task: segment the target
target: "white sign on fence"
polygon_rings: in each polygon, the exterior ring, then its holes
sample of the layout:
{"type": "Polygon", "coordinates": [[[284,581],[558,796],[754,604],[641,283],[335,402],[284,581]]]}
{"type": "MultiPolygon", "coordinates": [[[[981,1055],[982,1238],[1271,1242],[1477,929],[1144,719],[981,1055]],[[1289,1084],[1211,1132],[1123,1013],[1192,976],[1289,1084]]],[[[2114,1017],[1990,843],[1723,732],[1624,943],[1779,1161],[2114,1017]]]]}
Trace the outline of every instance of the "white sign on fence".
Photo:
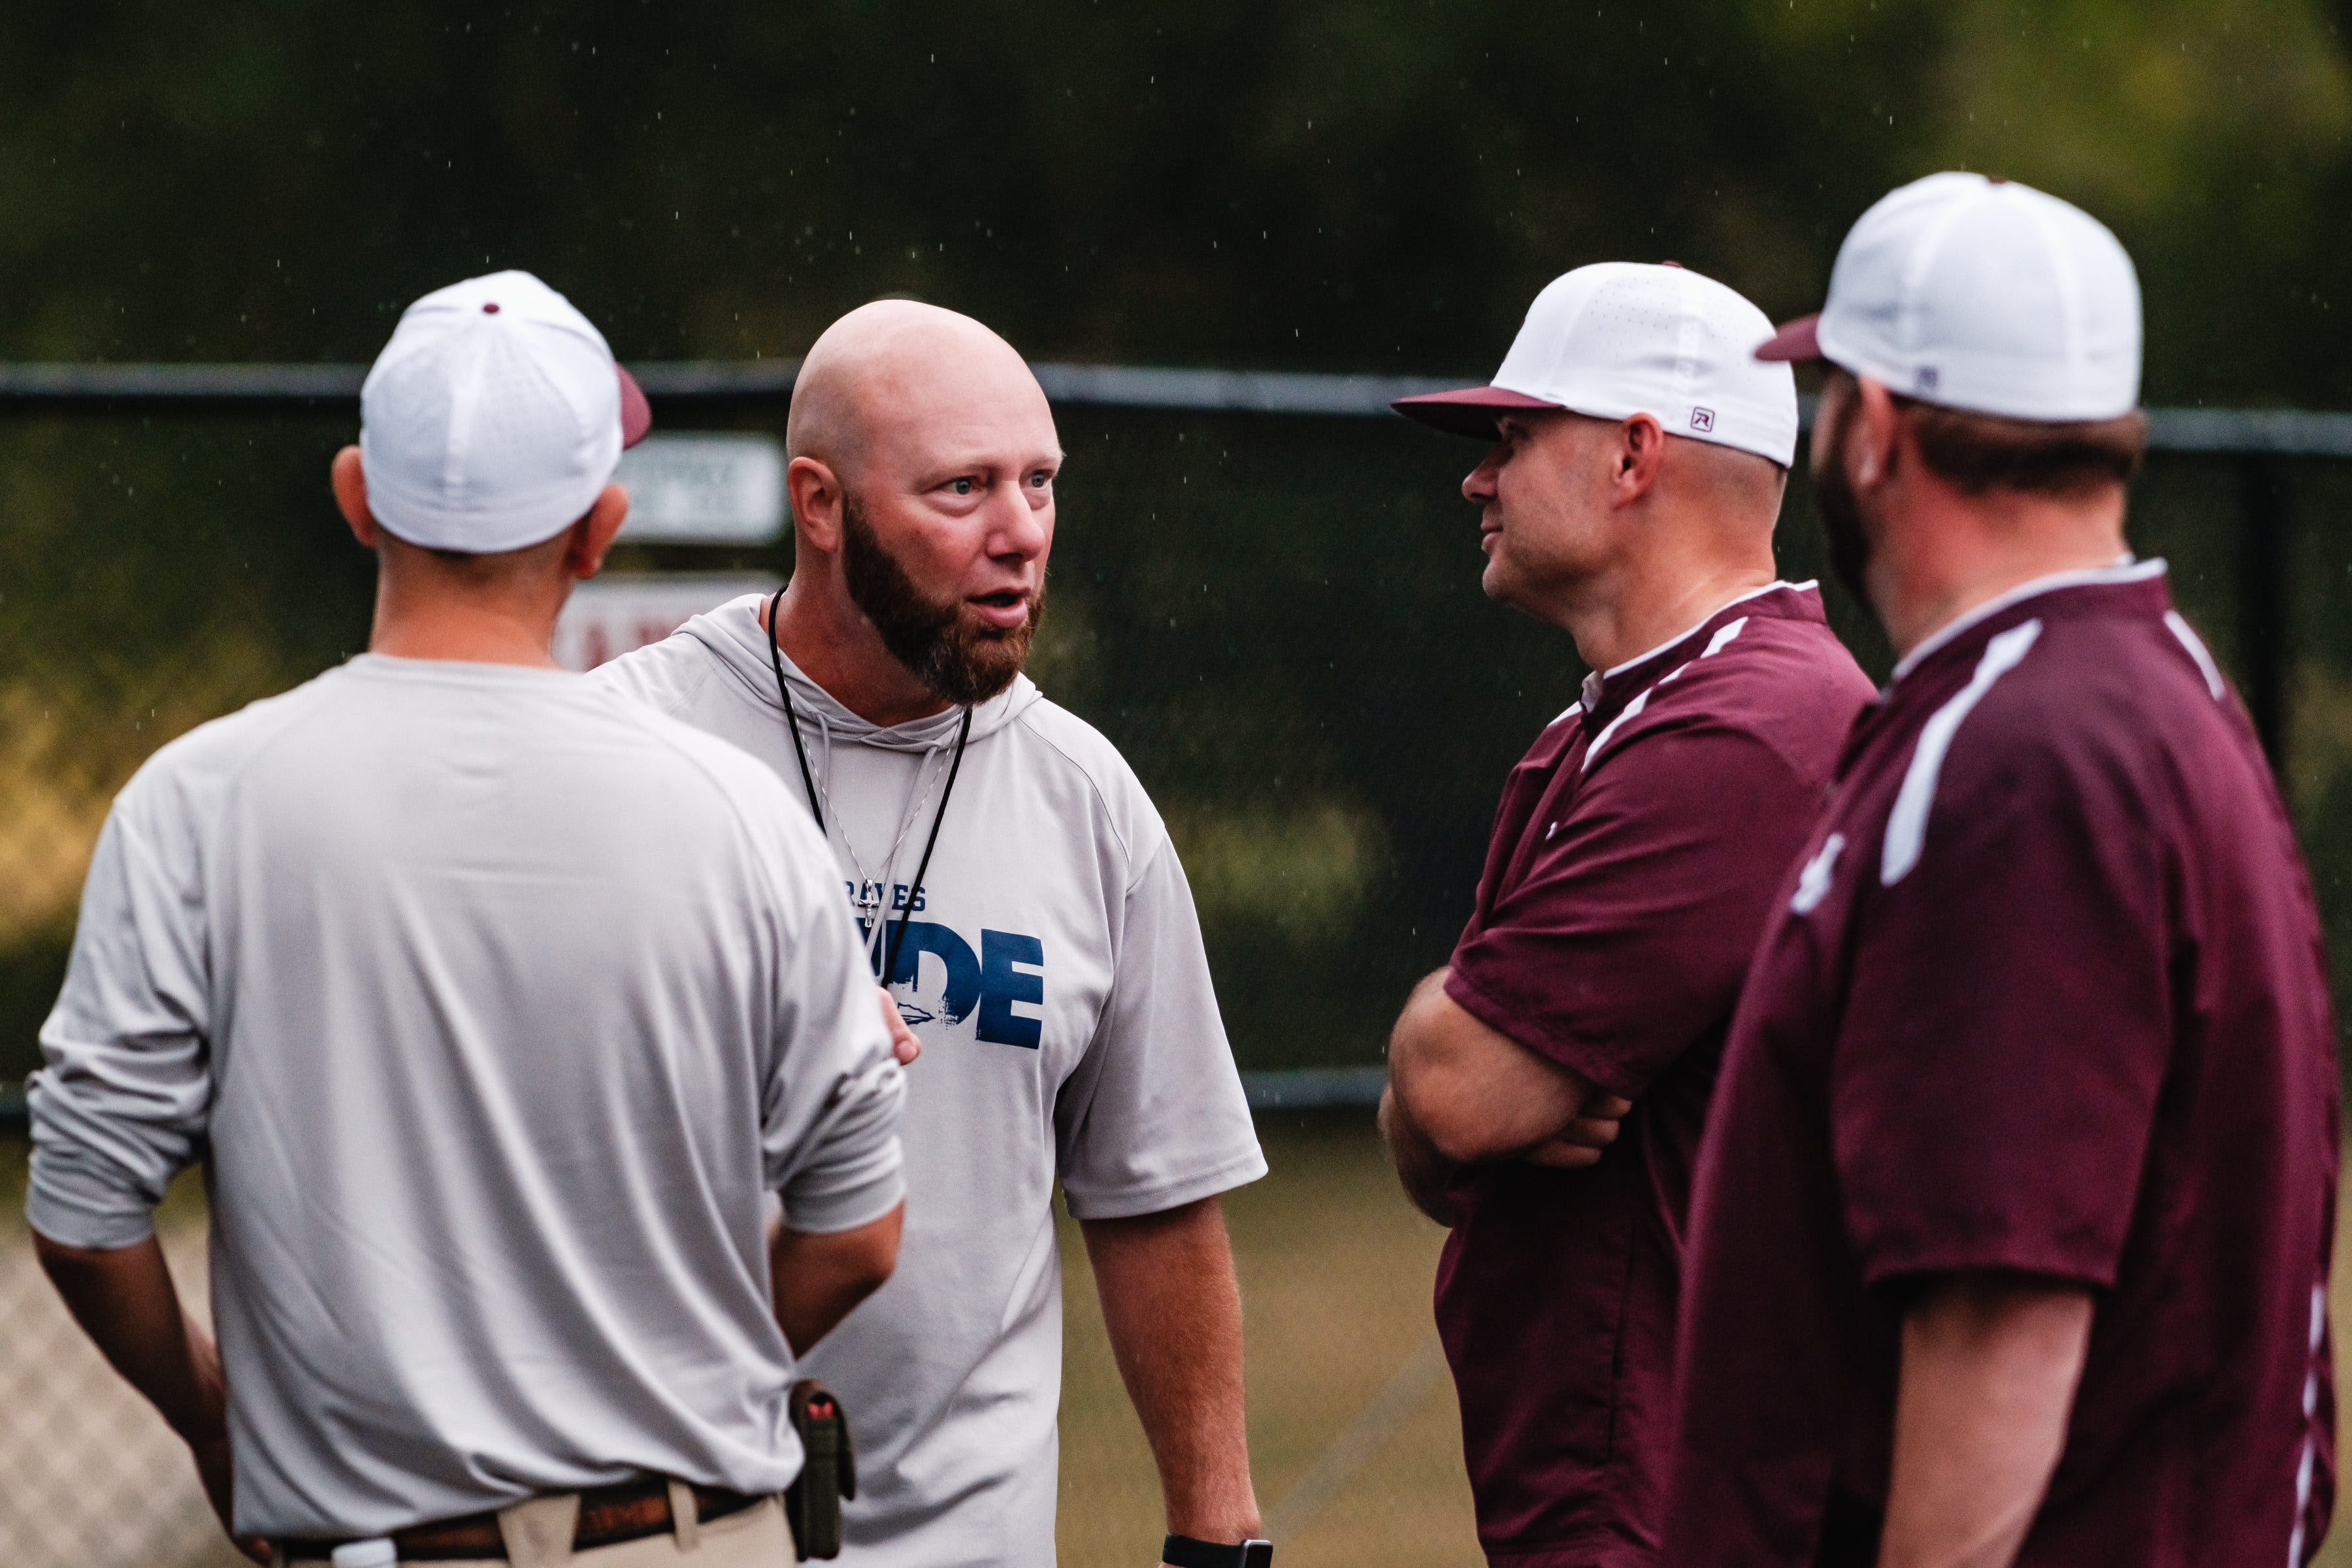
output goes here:
{"type": "Polygon", "coordinates": [[[754,434],[654,435],[624,453],[615,479],[631,492],[631,510],[620,538],[634,542],[757,544],[778,538],[786,512],[782,446],[772,437],[754,434]]]}
{"type": "Polygon", "coordinates": [[[552,651],[557,662],[567,668],[582,672],[665,637],[693,616],[747,593],[772,593],[777,584],[773,578],[750,574],[607,574],[578,585],[556,625],[552,651]]]}

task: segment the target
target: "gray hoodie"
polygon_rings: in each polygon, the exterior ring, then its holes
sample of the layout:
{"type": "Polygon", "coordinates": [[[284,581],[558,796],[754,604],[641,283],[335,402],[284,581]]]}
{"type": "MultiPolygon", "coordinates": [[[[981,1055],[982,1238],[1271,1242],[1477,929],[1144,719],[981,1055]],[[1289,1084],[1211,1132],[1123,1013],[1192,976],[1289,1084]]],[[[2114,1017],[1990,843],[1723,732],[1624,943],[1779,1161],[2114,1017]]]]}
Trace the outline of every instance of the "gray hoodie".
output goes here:
{"type": "MultiPolygon", "coordinates": [[[[926,1047],[907,1076],[908,1225],[897,1275],[814,1351],[805,1366],[844,1397],[859,1447],[860,1497],[848,1510],[848,1562],[925,1568],[1053,1561],[1062,1324],[1051,1198],[1057,1176],[1076,1218],[1124,1217],[1165,1210],[1255,1180],[1265,1172],[1219,1015],[1188,884],[1161,820],[1122,757],[1097,731],[1046,699],[1026,677],[978,708],[919,894],[910,888],[949,772],[961,710],[882,730],[851,713],[785,660],[812,773],[845,888],[877,954],[908,916],[891,990],[926,1047]]],[[[593,677],[750,752],[804,795],[754,595],[695,618],[667,640],[604,666],[593,677]]]]}

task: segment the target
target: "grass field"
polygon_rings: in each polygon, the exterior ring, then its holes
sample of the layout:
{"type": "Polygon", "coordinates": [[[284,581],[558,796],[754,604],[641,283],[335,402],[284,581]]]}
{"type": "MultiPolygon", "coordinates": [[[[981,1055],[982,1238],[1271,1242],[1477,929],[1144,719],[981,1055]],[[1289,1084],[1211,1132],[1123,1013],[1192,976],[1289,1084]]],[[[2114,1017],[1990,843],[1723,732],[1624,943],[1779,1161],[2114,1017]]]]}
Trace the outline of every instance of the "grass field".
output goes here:
{"type": "MultiPolygon", "coordinates": [[[[1251,1445],[1258,1494],[1286,1568],[1397,1563],[1423,1568],[1474,1568],[1484,1560],[1475,1544],[1453,1395],[1430,1322],[1430,1287],[1442,1233],[1403,1203],[1364,1113],[1261,1122],[1272,1174],[1226,1200],[1245,1305],[1251,1445]]],[[[1145,1443],[1113,1366],[1076,1226],[1064,1222],[1067,1279],[1060,1545],[1065,1568],[1119,1568],[1152,1563],[1162,1528],[1158,1490],[1145,1443]]]]}
{"type": "MultiPolygon", "coordinates": [[[[1286,1568],[1474,1568],[1477,1563],[1450,1384],[1436,1355],[1427,1300],[1440,1233],[1405,1206],[1384,1166],[1367,1115],[1276,1119],[1261,1125],[1274,1174],[1228,1199],[1247,1313],[1251,1437],[1258,1489],[1286,1568]]],[[[22,1145],[0,1145],[0,1563],[6,1568],[229,1568],[238,1561],[217,1541],[179,1447],[72,1329],[32,1263],[21,1224],[22,1145]]],[[[1076,1227],[1064,1226],[1068,1273],[1060,1550],[1065,1568],[1139,1568],[1153,1562],[1162,1521],[1148,1450],[1113,1367],[1076,1227]]],[[[180,1183],[164,1214],[167,1245],[184,1280],[200,1295],[202,1208],[193,1182],[180,1183]]],[[[2345,1334],[2350,1235],[2338,1239],[2337,1343],[2345,1334]]],[[[2320,1558],[2326,1568],[2352,1568],[2352,1531],[2337,1531],[2320,1558]]]]}

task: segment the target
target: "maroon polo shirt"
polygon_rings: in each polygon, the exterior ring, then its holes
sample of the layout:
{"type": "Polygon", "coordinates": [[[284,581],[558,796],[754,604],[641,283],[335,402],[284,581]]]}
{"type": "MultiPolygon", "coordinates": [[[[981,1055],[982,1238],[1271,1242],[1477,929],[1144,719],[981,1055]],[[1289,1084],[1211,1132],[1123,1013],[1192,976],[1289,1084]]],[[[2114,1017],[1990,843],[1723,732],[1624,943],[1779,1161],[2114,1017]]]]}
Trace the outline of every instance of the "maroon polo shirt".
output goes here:
{"type": "Polygon", "coordinates": [[[1888,1485],[1902,1311],[1923,1280],[1953,1270],[2013,1271],[2089,1287],[2096,1310],[2064,1451],[2017,1561],[2023,1565],[2292,1564],[2316,1549],[2333,1502],[2333,1393],[2324,1309],[2338,1149],[2336,1066],[2319,924],[2291,828],[2250,725],[2150,563],[2032,584],[1930,641],[1854,727],[1829,810],[1780,897],[1732,1031],[1694,1196],[1681,1334],[1679,1414],[1663,1560],[1688,1567],[1872,1563],[1888,1485]]]}
{"type": "Polygon", "coordinates": [[[1636,1104],[1616,1143],[1595,1167],[1567,1173],[1515,1163],[1473,1168],[1454,1189],[1458,1219],[1445,1246],[1435,1290],[1439,1328],[1456,1380],[1481,1540],[1491,1560],[1528,1567],[1649,1563],[1656,1537],[1668,1429],[1675,1306],[1688,1185],[1725,1029],[1771,901],[1822,802],[1842,739],[1872,688],[1825,623],[1817,589],[1780,584],[1726,606],[1676,642],[1586,683],[1583,703],[1549,727],[1507,780],[1473,917],[1454,954],[1447,993],[1465,1010],[1514,1040],[1636,1104]]]}

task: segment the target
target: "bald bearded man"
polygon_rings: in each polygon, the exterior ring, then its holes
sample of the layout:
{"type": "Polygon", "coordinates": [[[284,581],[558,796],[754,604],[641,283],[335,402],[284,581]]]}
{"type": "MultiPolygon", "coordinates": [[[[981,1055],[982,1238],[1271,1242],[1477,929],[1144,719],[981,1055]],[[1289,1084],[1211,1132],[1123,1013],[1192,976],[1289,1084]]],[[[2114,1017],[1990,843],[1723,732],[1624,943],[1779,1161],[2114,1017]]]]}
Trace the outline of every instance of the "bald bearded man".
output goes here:
{"type": "Polygon", "coordinates": [[[859,1446],[859,1498],[845,1510],[849,1563],[927,1568],[1053,1561],[1062,1324],[1052,1196],[1057,1176],[1087,1241],[1113,1348],[1160,1470],[1173,1564],[1260,1564],[1268,1557],[1246,1464],[1239,1297],[1217,1195],[1265,1172],[1220,1019],[1189,888],[1160,816],[1114,747],[1021,674],[1043,606],[1061,451],[1046,398],[1012,346],[973,320],[908,301],[880,301],[845,316],[813,346],[794,390],[787,437],[796,553],[792,583],[773,600],[744,596],[598,672],[601,679],[764,759],[808,805],[833,846],[873,964],[927,1048],[908,1079],[908,1224],[896,1279],[817,1347],[808,1370],[845,1397],[859,1446]]]}

